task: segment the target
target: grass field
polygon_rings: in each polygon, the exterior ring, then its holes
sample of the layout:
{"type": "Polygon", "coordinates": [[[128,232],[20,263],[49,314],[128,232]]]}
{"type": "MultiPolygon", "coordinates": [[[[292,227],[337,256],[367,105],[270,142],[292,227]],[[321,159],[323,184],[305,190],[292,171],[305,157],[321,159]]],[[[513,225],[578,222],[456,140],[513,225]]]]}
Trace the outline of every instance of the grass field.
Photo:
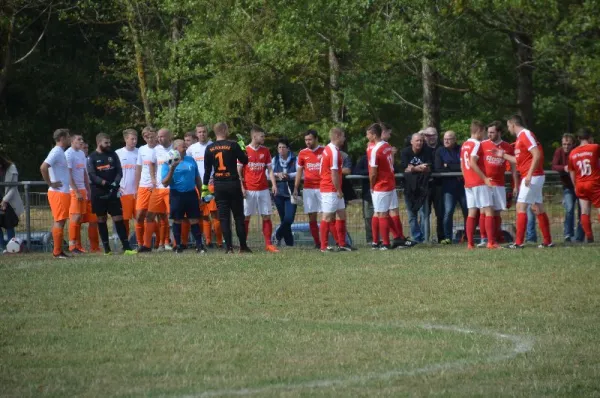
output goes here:
{"type": "Polygon", "coordinates": [[[115,396],[304,396],[495,395],[545,396],[550,395],[599,396],[600,388],[600,246],[586,246],[541,250],[532,248],[519,251],[467,251],[462,247],[443,248],[419,247],[408,251],[335,253],[289,250],[276,255],[225,256],[213,252],[206,256],[165,254],[133,257],[88,256],[57,262],[44,255],[0,256],[0,396],[115,396]]]}

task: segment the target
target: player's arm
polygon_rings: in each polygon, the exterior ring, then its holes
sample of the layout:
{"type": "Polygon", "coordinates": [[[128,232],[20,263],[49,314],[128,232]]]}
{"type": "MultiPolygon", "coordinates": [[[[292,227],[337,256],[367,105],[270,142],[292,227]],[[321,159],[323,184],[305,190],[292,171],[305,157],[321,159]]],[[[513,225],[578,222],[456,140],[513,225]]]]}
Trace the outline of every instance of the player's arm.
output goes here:
{"type": "Polygon", "coordinates": [[[153,188],[157,186],[156,175],[156,168],[157,166],[155,162],[152,162],[148,165],[149,169],[149,173],[151,177],[151,181],[153,186],[153,188]]]}
{"type": "Polygon", "coordinates": [[[294,187],[294,193],[293,191],[294,196],[298,196],[300,184],[302,179],[303,173],[303,167],[299,165],[297,165],[297,170],[295,178],[294,187]]]}
{"type": "Polygon", "coordinates": [[[343,197],[340,180],[337,174],[341,171],[337,169],[331,169],[331,176],[333,185],[337,193],[339,198],[343,197]]]}
{"type": "Polygon", "coordinates": [[[49,167],[50,169],[51,165],[45,161],[41,164],[40,169],[41,175],[48,186],[55,189],[62,187],[62,182],[58,181],[56,182],[52,182],[50,178],[49,167]]]}
{"type": "Polygon", "coordinates": [[[531,165],[525,178],[525,182],[526,186],[529,186],[532,177],[535,170],[538,166],[539,162],[541,158],[541,154],[540,149],[536,146],[534,147],[533,147],[529,150],[532,156],[532,160],[531,165]]]}
{"type": "Polygon", "coordinates": [[[237,169],[240,180],[241,189],[244,197],[246,196],[246,192],[244,186],[244,177],[245,179],[244,172],[244,166],[245,165],[237,163],[237,169]]]}
{"type": "Polygon", "coordinates": [[[203,185],[204,185],[208,186],[210,181],[211,174],[212,174],[214,159],[213,153],[207,148],[205,152],[204,161],[204,176],[202,176],[203,185]]]}
{"type": "Polygon", "coordinates": [[[84,200],[77,187],[73,176],[72,161],[71,159],[68,159],[67,164],[68,164],[69,178],[69,185],[71,190],[73,190],[78,201],[84,200]]]}
{"type": "Polygon", "coordinates": [[[92,182],[96,185],[100,186],[104,186],[107,182],[99,176],[97,175],[97,171],[94,164],[94,157],[90,156],[88,159],[87,165],[87,169],[90,180],[92,182]]]}
{"type": "Polygon", "coordinates": [[[162,179],[161,181],[162,185],[166,187],[169,186],[172,180],[174,172],[177,166],[181,161],[181,159],[174,161],[169,166],[167,163],[163,163],[162,167],[161,165],[161,175],[162,179]]]}
{"type": "Polygon", "coordinates": [[[376,183],[378,172],[378,166],[377,162],[376,151],[372,150],[368,166],[370,189],[372,191],[373,191],[375,183],[376,183]]]}
{"type": "Polygon", "coordinates": [[[492,186],[491,181],[483,172],[479,167],[477,163],[479,157],[476,155],[471,154],[470,159],[470,166],[473,171],[484,181],[486,185],[491,187],[492,186]]]}
{"type": "Polygon", "coordinates": [[[141,179],[142,169],[143,167],[142,162],[141,155],[139,152],[137,157],[135,174],[134,185],[136,191],[136,195],[137,195],[137,191],[139,188],[139,184],[141,179]]]}
{"type": "Polygon", "coordinates": [[[516,165],[516,157],[505,152],[503,152],[502,155],[503,159],[509,161],[510,164],[511,162],[511,165],[516,165]]]}
{"type": "Polygon", "coordinates": [[[112,183],[113,186],[119,187],[120,183],[121,180],[123,175],[122,168],[120,160],[118,156],[115,156],[115,165],[116,173],[114,179],[112,183]]]}
{"type": "Polygon", "coordinates": [[[234,142],[231,147],[233,151],[238,162],[242,164],[242,165],[246,165],[248,163],[248,159],[247,155],[242,149],[239,145],[239,144],[234,142]]]}
{"type": "Polygon", "coordinates": [[[268,171],[270,180],[272,185],[272,191],[274,195],[277,195],[277,183],[275,178],[275,174],[274,174],[272,165],[269,162],[266,166],[268,171]]]}

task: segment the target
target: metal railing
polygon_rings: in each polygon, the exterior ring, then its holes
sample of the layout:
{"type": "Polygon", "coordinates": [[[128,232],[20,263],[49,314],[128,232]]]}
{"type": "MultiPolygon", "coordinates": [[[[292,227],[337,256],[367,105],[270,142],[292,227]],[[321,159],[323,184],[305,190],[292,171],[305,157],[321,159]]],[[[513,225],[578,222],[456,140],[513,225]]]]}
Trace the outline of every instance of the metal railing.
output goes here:
{"type": "MultiPolygon", "coordinates": [[[[24,205],[25,210],[20,219],[20,224],[17,228],[17,235],[23,239],[28,250],[51,250],[50,230],[53,221],[47,198],[47,184],[42,181],[22,181],[15,183],[8,183],[0,182],[0,186],[18,186],[24,205]]],[[[559,234],[558,224],[562,225],[565,213],[563,206],[558,206],[562,201],[562,185],[558,177],[558,173],[553,171],[546,171],[545,200],[552,223],[552,232],[555,239],[562,235],[562,227],[559,234]]],[[[361,182],[368,177],[359,175],[350,175],[345,178],[351,181],[355,192],[358,199],[349,203],[347,211],[348,215],[347,229],[355,244],[361,244],[366,243],[363,206],[357,207],[358,202],[362,204],[361,193],[361,182]]],[[[263,244],[262,230],[260,217],[253,217],[249,235],[249,243],[255,245],[263,244]]],[[[399,182],[397,191],[400,197],[399,201],[402,223],[406,232],[408,232],[408,220],[403,198],[403,172],[395,175],[399,182]]],[[[299,205],[294,223],[298,224],[309,221],[307,216],[299,205]]],[[[514,204],[513,207],[503,214],[503,223],[514,223],[514,204]]],[[[463,224],[463,217],[459,206],[457,205],[454,215],[454,223],[455,227],[463,224]]],[[[460,177],[462,173],[457,172],[453,173],[431,173],[431,178],[448,177],[460,177]]],[[[431,235],[435,237],[436,225],[435,213],[433,207],[430,211],[431,235]]],[[[273,222],[276,227],[279,222],[279,217],[273,204],[273,222]]],[[[310,235],[306,234],[305,244],[309,244],[310,235]]],[[[574,225],[577,227],[577,213],[574,225]]],[[[509,176],[506,181],[510,183],[509,176]]]]}

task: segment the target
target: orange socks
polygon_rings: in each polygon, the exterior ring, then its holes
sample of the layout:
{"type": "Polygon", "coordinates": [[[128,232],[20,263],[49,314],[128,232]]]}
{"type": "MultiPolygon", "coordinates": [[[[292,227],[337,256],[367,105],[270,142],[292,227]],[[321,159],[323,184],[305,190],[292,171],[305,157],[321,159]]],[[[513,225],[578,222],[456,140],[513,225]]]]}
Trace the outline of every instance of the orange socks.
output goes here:
{"type": "Polygon", "coordinates": [[[218,246],[222,245],[223,239],[222,231],[219,219],[215,218],[212,218],[212,227],[215,233],[216,239],[216,243],[218,246]]]}
{"type": "Polygon", "coordinates": [[[136,222],[135,226],[136,236],[138,247],[144,245],[144,223],[142,222],[136,222]]]}
{"type": "Polygon", "coordinates": [[[63,251],[62,246],[64,234],[63,228],[57,227],[53,227],[52,230],[53,241],[54,245],[53,249],[53,253],[55,256],[60,254],[63,251]]]}

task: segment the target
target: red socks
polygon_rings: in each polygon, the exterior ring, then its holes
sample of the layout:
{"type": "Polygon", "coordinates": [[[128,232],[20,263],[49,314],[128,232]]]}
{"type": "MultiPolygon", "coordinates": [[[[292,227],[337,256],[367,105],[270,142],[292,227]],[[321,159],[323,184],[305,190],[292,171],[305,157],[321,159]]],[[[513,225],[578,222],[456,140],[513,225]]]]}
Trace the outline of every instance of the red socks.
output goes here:
{"type": "Polygon", "coordinates": [[[320,241],[319,232],[320,234],[319,227],[317,221],[310,221],[309,224],[311,234],[315,243],[315,245],[319,245],[320,247],[320,241]]]}
{"type": "Polygon", "coordinates": [[[389,221],[389,217],[381,217],[383,218],[379,218],[379,230],[383,245],[387,246],[390,245],[389,232],[390,232],[389,221]]]}
{"type": "Polygon", "coordinates": [[[486,239],[487,237],[486,219],[486,215],[482,212],[484,211],[480,211],[479,222],[480,235],[481,239],[486,239]]]}
{"type": "Polygon", "coordinates": [[[328,244],[329,226],[329,222],[324,220],[322,220],[320,224],[320,230],[319,228],[320,236],[320,242],[321,250],[325,250],[326,249],[328,244]]]}
{"type": "Polygon", "coordinates": [[[403,233],[403,229],[401,221],[399,216],[397,215],[395,216],[390,217],[391,222],[390,229],[392,232],[394,239],[399,238],[404,239],[405,237],[403,233]]]}
{"type": "Polygon", "coordinates": [[[589,242],[593,240],[593,234],[590,216],[591,215],[583,214],[581,216],[581,225],[585,233],[586,238],[589,242]]]}
{"type": "Polygon", "coordinates": [[[496,236],[495,221],[493,216],[485,216],[485,227],[486,231],[490,231],[487,233],[488,239],[488,245],[492,245],[496,244],[496,236]]]}
{"type": "Polygon", "coordinates": [[[472,217],[468,216],[470,217],[467,217],[466,232],[468,244],[469,248],[474,246],[474,233],[476,226],[476,218],[472,217]]]}
{"type": "Polygon", "coordinates": [[[525,212],[517,212],[516,229],[516,235],[515,244],[520,245],[524,243],[525,236],[527,224],[527,213],[525,212]]]}
{"type": "Polygon", "coordinates": [[[372,242],[374,243],[378,243],[379,241],[379,236],[380,232],[379,225],[379,218],[373,215],[371,223],[372,233],[372,242]]]}
{"type": "Polygon", "coordinates": [[[269,220],[263,220],[263,223],[262,228],[266,246],[270,246],[272,243],[271,239],[273,226],[272,228],[272,222],[269,218],[269,220]]]}
{"type": "Polygon", "coordinates": [[[338,220],[335,222],[336,226],[338,238],[336,241],[340,247],[345,246],[346,246],[346,221],[344,220],[338,220]]]}
{"type": "Polygon", "coordinates": [[[537,216],[539,225],[542,233],[543,238],[543,242],[546,246],[547,245],[552,243],[552,239],[550,231],[550,226],[549,219],[547,215],[547,213],[542,213],[537,216]]]}

